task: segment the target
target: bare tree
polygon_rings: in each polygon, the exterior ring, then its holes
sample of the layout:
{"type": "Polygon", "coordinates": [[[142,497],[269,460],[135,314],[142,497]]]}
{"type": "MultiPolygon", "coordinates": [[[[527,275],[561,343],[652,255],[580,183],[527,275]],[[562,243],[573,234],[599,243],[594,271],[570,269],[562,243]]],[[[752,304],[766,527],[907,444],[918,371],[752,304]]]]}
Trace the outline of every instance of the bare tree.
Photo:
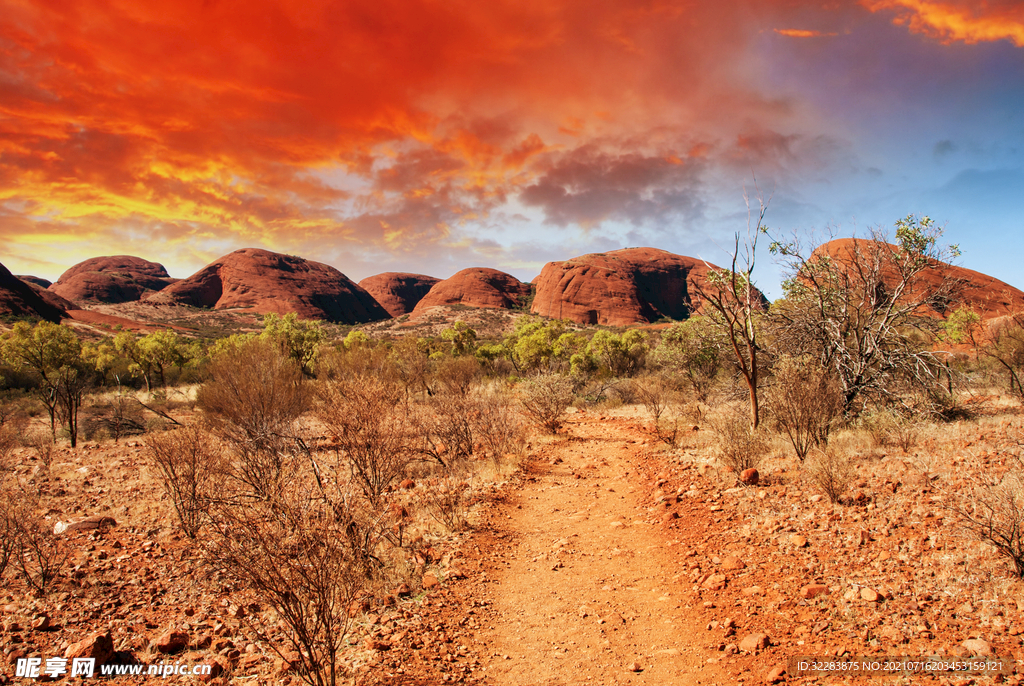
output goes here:
{"type": "Polygon", "coordinates": [[[406,421],[406,408],[403,403],[404,391],[399,383],[375,377],[354,377],[347,379],[324,382],[318,389],[319,401],[313,411],[333,437],[338,450],[344,457],[352,477],[375,508],[379,507],[395,481],[403,474],[415,454],[415,446],[406,421]]]}
{"type": "Polygon", "coordinates": [[[280,656],[291,663],[300,678],[312,686],[335,686],[347,671],[338,654],[350,628],[350,605],[368,580],[359,545],[353,543],[358,536],[351,500],[325,498],[321,491],[299,488],[293,481],[280,493],[268,500],[248,502],[242,505],[219,505],[212,508],[213,538],[209,562],[224,570],[273,611],[271,616],[256,615],[248,618],[253,624],[274,625],[283,628],[284,645],[271,644],[280,656]]]}
{"type": "Polygon", "coordinates": [[[696,283],[694,289],[699,300],[693,309],[705,311],[724,333],[735,357],[738,369],[748,388],[751,428],[756,429],[760,422],[759,385],[760,381],[759,356],[761,352],[757,318],[766,309],[767,303],[752,281],[758,238],[765,231],[764,220],[769,204],[759,193],[757,218],[754,222],[749,199],[745,191],[744,196],[748,210],[747,235],[741,246],[741,235],[736,233],[729,269],[709,268],[705,283],[696,283]]]}
{"type": "Polygon", "coordinates": [[[993,361],[1007,373],[1010,393],[1014,395],[1020,400],[1024,400],[1024,341],[1024,316],[1017,315],[992,324],[989,331],[987,343],[981,347],[981,352],[993,361]]]}
{"type": "Polygon", "coordinates": [[[912,215],[896,222],[896,244],[889,243],[887,234],[875,229],[869,238],[830,242],[807,254],[796,239],[789,242],[773,241],[770,249],[788,266],[790,277],[784,284],[785,300],[773,306],[773,320],[777,327],[777,337],[785,341],[794,354],[808,354],[837,378],[842,388],[844,409],[850,413],[861,396],[872,395],[898,402],[897,382],[917,388],[939,388],[950,373],[940,356],[928,348],[940,324],[940,315],[946,312],[956,298],[959,283],[945,274],[945,262],[960,254],[956,246],[940,247],[937,240],[943,233],[928,216],[918,219],[912,215]]]}
{"type": "Polygon", "coordinates": [[[218,490],[217,486],[225,472],[224,456],[215,440],[200,427],[193,425],[152,436],[148,439],[147,444],[149,458],[160,474],[164,489],[170,499],[182,529],[187,536],[194,539],[203,523],[211,500],[218,490]]]}
{"type": "Polygon", "coordinates": [[[211,379],[200,388],[196,399],[213,430],[230,445],[238,464],[234,472],[238,481],[256,497],[268,497],[281,486],[281,479],[292,465],[298,446],[293,429],[295,420],[306,408],[307,396],[305,383],[299,364],[287,357],[273,344],[258,340],[241,342],[233,349],[222,353],[209,364],[211,379]]]}

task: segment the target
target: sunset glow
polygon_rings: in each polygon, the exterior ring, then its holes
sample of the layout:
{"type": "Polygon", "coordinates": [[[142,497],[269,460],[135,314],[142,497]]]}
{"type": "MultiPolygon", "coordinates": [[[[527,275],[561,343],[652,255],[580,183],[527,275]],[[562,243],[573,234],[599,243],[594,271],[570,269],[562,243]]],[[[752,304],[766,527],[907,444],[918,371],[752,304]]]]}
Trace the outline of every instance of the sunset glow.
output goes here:
{"type": "MultiPolygon", "coordinates": [[[[530,279],[546,261],[597,250],[645,244],[720,261],[717,246],[745,225],[744,187],[773,193],[772,224],[788,231],[856,221],[858,229],[913,212],[929,213],[970,234],[971,202],[988,209],[980,219],[991,233],[1019,229],[1010,215],[999,219],[968,182],[989,173],[997,187],[1019,181],[1024,137],[1015,110],[1023,93],[1020,46],[1024,46],[1024,11],[1017,2],[870,0],[810,5],[783,0],[757,7],[735,0],[708,5],[692,0],[497,2],[212,0],[138,4],[117,0],[52,1],[3,0],[0,27],[0,261],[13,271],[54,278],[76,261],[99,254],[132,254],[164,263],[174,276],[185,277],[219,255],[241,247],[262,247],[331,263],[354,279],[390,269],[446,276],[468,266],[492,266],[530,279]],[[906,118],[888,93],[909,83],[906,118]]],[[[979,235],[968,265],[1015,283],[979,235]]]]}

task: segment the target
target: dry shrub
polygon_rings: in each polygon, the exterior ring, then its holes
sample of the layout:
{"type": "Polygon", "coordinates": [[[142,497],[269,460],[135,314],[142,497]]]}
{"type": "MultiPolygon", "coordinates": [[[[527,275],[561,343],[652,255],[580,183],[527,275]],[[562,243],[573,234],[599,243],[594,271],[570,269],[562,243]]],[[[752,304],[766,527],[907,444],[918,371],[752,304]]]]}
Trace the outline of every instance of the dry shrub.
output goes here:
{"type": "Polygon", "coordinates": [[[504,457],[511,454],[520,454],[524,449],[526,441],[526,429],[521,416],[514,408],[508,393],[503,390],[495,389],[489,392],[478,390],[472,420],[474,437],[482,446],[484,450],[496,464],[501,462],[504,457]]]}
{"type": "Polygon", "coordinates": [[[422,454],[446,469],[451,469],[472,455],[474,447],[474,428],[473,415],[476,411],[476,402],[469,393],[458,393],[441,390],[417,405],[410,418],[421,440],[420,449],[422,454]]]}
{"type": "Polygon", "coordinates": [[[379,507],[385,494],[391,490],[394,482],[404,474],[409,463],[416,455],[418,442],[406,422],[407,411],[403,401],[404,390],[399,383],[374,377],[354,377],[346,379],[323,382],[318,390],[318,401],[313,411],[334,439],[339,456],[344,456],[350,476],[359,486],[365,496],[375,508],[379,507]]]}
{"type": "Polygon", "coordinates": [[[654,375],[648,375],[633,379],[633,386],[636,395],[643,404],[654,423],[654,430],[660,440],[670,445],[677,445],[680,431],[680,419],[678,410],[679,392],[675,387],[662,376],[654,375]]]}
{"type": "Polygon", "coordinates": [[[865,418],[862,424],[871,437],[872,445],[877,448],[897,447],[905,453],[909,453],[917,443],[919,432],[919,427],[915,420],[893,411],[885,410],[871,415],[865,418]]]}
{"type": "Polygon", "coordinates": [[[203,523],[208,508],[226,471],[224,454],[214,438],[197,425],[191,425],[150,437],[147,443],[147,453],[150,460],[159,473],[162,485],[172,504],[183,532],[190,538],[194,539],[203,523]]]}
{"type": "Polygon", "coordinates": [[[235,478],[256,497],[268,498],[281,488],[281,481],[293,463],[295,443],[293,433],[294,421],[306,408],[307,394],[302,373],[297,363],[280,352],[276,346],[260,340],[249,340],[238,344],[235,348],[214,358],[209,367],[210,380],[198,390],[197,404],[203,411],[212,429],[229,444],[236,460],[235,478]]]}
{"type": "Polygon", "coordinates": [[[805,462],[804,467],[808,475],[811,479],[833,503],[839,503],[841,497],[847,489],[855,474],[855,471],[847,453],[843,451],[832,449],[820,449],[814,451],[811,458],[805,462]]]}
{"type": "Polygon", "coordinates": [[[287,491],[269,501],[251,502],[241,506],[221,506],[213,508],[214,534],[209,561],[240,583],[257,599],[274,611],[271,616],[247,615],[246,619],[264,632],[282,637],[283,645],[271,644],[280,657],[289,661],[303,681],[314,686],[334,686],[348,671],[338,655],[350,627],[350,605],[370,580],[352,499],[326,497],[315,491],[292,490],[294,482],[287,491]]]}
{"type": "Polygon", "coordinates": [[[1008,456],[1006,467],[1001,470],[979,465],[975,469],[964,470],[968,488],[947,495],[946,506],[956,517],[960,527],[967,535],[992,546],[1013,564],[1015,576],[1024,579],[1024,459],[1019,455],[1008,456]]]}
{"type": "Polygon", "coordinates": [[[771,443],[765,431],[751,428],[749,418],[744,414],[730,409],[726,409],[713,418],[710,422],[718,438],[718,455],[721,462],[738,473],[750,468],[756,468],[770,449],[771,443]]]}
{"type": "Polygon", "coordinates": [[[480,364],[475,357],[444,358],[438,365],[434,374],[435,386],[439,388],[441,392],[446,392],[450,394],[467,395],[482,375],[482,370],[480,364]]]}
{"type": "Polygon", "coordinates": [[[54,534],[52,525],[39,515],[40,506],[38,500],[30,494],[12,490],[3,494],[3,500],[0,504],[0,523],[3,527],[3,542],[0,546],[0,555],[4,556],[3,562],[13,564],[29,587],[42,594],[48,590],[51,584],[59,575],[69,556],[70,552],[63,539],[54,534]]]}
{"type": "Polygon", "coordinates": [[[436,521],[441,524],[450,532],[461,531],[467,527],[465,493],[468,488],[468,484],[455,475],[449,474],[430,485],[426,490],[425,503],[428,514],[436,521]]]}
{"type": "Polygon", "coordinates": [[[766,395],[766,404],[775,428],[786,436],[794,447],[797,456],[802,462],[812,447],[823,449],[827,446],[829,435],[837,425],[843,413],[843,396],[837,381],[809,357],[783,358],[775,368],[773,384],[766,395]]]}
{"type": "Polygon", "coordinates": [[[524,381],[518,387],[518,400],[523,410],[529,418],[553,434],[557,432],[562,423],[562,417],[574,399],[573,382],[570,378],[557,374],[542,374],[524,381]]]}

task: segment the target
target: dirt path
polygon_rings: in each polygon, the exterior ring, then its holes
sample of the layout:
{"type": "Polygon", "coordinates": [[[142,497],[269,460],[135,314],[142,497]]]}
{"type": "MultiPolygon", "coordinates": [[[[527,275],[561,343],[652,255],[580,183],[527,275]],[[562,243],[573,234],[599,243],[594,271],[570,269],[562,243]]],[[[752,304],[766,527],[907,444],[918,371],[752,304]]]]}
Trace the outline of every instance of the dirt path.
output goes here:
{"type": "Polygon", "coordinates": [[[488,527],[494,540],[480,548],[479,564],[486,578],[476,596],[486,604],[485,622],[476,633],[484,681],[495,686],[529,684],[703,684],[736,683],[735,677],[726,677],[716,664],[709,664],[700,643],[699,618],[687,605],[677,543],[647,510],[647,493],[638,493],[636,467],[642,437],[631,423],[601,421],[593,417],[569,422],[569,432],[542,451],[530,477],[511,502],[493,513],[488,527]]]}

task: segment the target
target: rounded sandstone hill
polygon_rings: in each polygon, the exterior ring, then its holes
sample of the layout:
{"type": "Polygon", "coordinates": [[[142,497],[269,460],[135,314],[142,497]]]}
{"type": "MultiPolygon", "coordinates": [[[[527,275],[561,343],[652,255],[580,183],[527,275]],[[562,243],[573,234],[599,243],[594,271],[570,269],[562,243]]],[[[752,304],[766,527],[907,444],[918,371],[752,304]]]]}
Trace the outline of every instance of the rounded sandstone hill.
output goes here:
{"type": "Polygon", "coordinates": [[[54,322],[59,322],[61,318],[65,316],[64,308],[46,302],[31,285],[14,276],[4,265],[0,264],[0,314],[4,315],[38,317],[54,322]]]}
{"type": "MultiPolygon", "coordinates": [[[[701,312],[694,286],[705,280],[709,270],[719,268],[701,260],[646,247],[583,255],[563,262],[549,262],[535,280],[536,294],[530,312],[557,319],[567,319],[584,324],[618,326],[653,322],[663,318],[680,320],[701,312]]],[[[756,295],[767,305],[759,291],[756,295]]]]}
{"type": "Polygon", "coordinates": [[[414,308],[413,315],[420,314],[430,307],[461,304],[469,307],[511,309],[523,306],[527,301],[531,292],[531,286],[506,273],[491,268],[470,268],[459,271],[451,277],[435,284],[414,308]]]}
{"type": "Polygon", "coordinates": [[[411,312],[419,302],[440,280],[434,277],[417,274],[390,272],[380,274],[368,277],[358,282],[359,286],[364,289],[394,318],[411,312]]]}
{"type": "Polygon", "coordinates": [[[217,309],[250,308],[260,314],[285,314],[294,312],[302,319],[318,319],[347,324],[362,323],[389,318],[387,311],[368,293],[333,267],[294,256],[280,254],[260,249],[242,249],[229,254],[208,265],[193,275],[147,297],[146,301],[217,309]]]}
{"type": "Polygon", "coordinates": [[[58,280],[49,287],[51,291],[68,300],[75,301],[88,300],[111,304],[136,301],[150,293],[159,291],[176,281],[168,275],[163,265],[133,256],[119,255],[92,258],[84,261],[65,271],[58,280]]]}
{"type": "MultiPolygon", "coordinates": [[[[945,280],[949,295],[935,306],[928,307],[921,314],[943,317],[950,314],[961,306],[965,306],[978,314],[983,321],[1011,315],[1024,314],[1024,292],[991,276],[952,264],[931,260],[928,268],[920,273],[918,279],[919,287],[934,292],[945,280]]],[[[862,258],[871,249],[873,242],[865,239],[843,238],[833,240],[819,246],[811,255],[811,260],[820,255],[828,255],[841,266],[850,267],[860,254],[862,258]]],[[[883,243],[885,254],[893,254],[899,249],[895,245],[883,243]]],[[[894,271],[892,276],[883,276],[883,282],[888,283],[894,278],[894,271]]],[[[886,259],[879,261],[885,270],[886,259]]]]}
{"type": "Polygon", "coordinates": [[[27,283],[39,286],[44,289],[49,287],[53,282],[43,278],[30,275],[16,275],[17,278],[27,283]]]}

